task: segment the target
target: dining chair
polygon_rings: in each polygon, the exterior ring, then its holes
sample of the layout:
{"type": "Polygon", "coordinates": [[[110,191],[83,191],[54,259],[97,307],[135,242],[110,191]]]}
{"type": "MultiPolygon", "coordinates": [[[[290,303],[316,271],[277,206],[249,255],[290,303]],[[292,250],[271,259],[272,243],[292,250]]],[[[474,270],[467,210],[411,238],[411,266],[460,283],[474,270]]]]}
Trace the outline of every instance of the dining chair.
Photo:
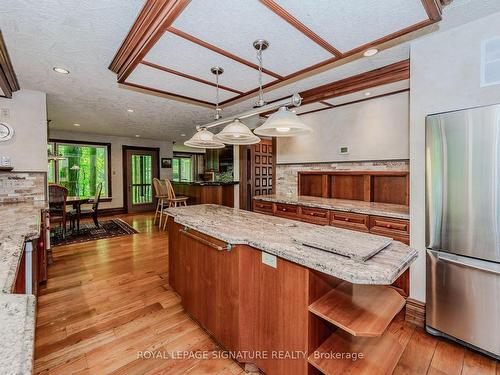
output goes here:
{"type": "Polygon", "coordinates": [[[66,225],[67,217],[66,206],[66,202],[68,194],[68,189],[63,186],[55,184],[49,184],[49,206],[50,224],[54,224],[59,223],[62,230],[62,234],[64,239],[66,236],[66,225]]]}
{"type": "Polygon", "coordinates": [[[157,215],[159,218],[159,227],[161,228],[162,219],[163,215],[166,215],[163,210],[168,204],[167,200],[168,198],[167,190],[167,186],[161,182],[158,178],[153,178],[153,185],[155,192],[155,197],[157,201],[156,209],[153,223],[156,224],[157,215]]]}
{"type": "Polygon", "coordinates": [[[100,228],[98,220],[98,209],[100,201],[103,185],[102,183],[99,183],[97,189],[97,193],[92,203],[92,207],[88,209],[81,209],[79,218],[78,216],[78,211],[75,209],[69,210],[71,217],[74,228],[74,223],[75,219],[78,220],[83,218],[87,218],[92,217],[93,221],[96,228],[100,228]]]}
{"type": "MultiPolygon", "coordinates": [[[[170,180],[166,179],[165,180],[165,184],[167,188],[167,192],[168,198],[167,197],[168,207],[177,207],[180,205],[187,206],[187,202],[189,198],[190,197],[184,196],[176,196],[173,186],[170,180]]],[[[163,228],[164,229],[166,228],[167,220],[165,220],[163,228]]]]}

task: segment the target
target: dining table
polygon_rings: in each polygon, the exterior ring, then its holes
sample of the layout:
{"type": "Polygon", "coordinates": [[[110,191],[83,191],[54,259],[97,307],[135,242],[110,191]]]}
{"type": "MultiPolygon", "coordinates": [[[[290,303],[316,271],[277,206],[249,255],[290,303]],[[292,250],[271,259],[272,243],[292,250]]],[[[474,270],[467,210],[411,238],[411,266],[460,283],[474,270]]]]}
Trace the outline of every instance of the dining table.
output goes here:
{"type": "Polygon", "coordinates": [[[76,230],[77,234],[79,233],[80,223],[81,209],[81,205],[91,203],[94,198],[94,196],[68,196],[66,200],[67,205],[72,205],[72,206],[76,211],[76,230]]]}

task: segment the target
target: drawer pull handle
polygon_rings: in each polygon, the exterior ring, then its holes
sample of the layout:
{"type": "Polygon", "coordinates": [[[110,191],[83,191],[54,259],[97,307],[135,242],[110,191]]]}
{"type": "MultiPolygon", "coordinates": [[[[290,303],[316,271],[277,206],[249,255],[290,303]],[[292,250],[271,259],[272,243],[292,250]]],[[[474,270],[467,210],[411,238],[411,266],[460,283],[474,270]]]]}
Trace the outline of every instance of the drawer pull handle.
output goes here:
{"type": "Polygon", "coordinates": [[[349,218],[347,218],[343,219],[347,222],[349,221],[349,218]]]}
{"type": "Polygon", "coordinates": [[[232,245],[230,244],[225,245],[227,246],[221,246],[213,243],[203,238],[199,237],[194,234],[190,232],[189,232],[187,227],[183,228],[185,229],[179,229],[179,233],[180,232],[184,235],[197,241],[203,244],[213,248],[218,251],[231,251],[232,249],[232,245]]]}
{"type": "Polygon", "coordinates": [[[387,224],[386,226],[387,228],[391,228],[393,227],[389,224],[387,224]]]}
{"type": "Polygon", "coordinates": [[[287,211],[287,209],[286,208],[282,208],[282,211],[287,211]]]}
{"type": "Polygon", "coordinates": [[[313,212],[310,213],[311,216],[315,216],[316,214],[313,212]]]}

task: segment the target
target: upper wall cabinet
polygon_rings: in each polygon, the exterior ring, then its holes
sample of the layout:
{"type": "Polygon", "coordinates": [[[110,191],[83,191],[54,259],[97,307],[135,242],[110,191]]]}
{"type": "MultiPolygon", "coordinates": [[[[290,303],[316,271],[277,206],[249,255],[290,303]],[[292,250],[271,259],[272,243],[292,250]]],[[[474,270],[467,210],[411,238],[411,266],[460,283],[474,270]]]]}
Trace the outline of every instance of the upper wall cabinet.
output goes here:
{"type": "Polygon", "coordinates": [[[298,187],[299,195],[313,196],[318,197],[357,200],[370,202],[387,203],[405,205],[409,204],[409,172],[387,171],[346,171],[336,172],[316,171],[298,172],[298,187]]]}

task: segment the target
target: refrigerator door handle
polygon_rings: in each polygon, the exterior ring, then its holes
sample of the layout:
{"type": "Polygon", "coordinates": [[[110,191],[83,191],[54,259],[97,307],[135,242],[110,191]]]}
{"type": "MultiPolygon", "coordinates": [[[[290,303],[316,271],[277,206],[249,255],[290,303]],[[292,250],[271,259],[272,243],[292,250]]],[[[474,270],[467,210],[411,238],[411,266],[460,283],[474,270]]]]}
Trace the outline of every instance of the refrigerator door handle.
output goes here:
{"type": "Polygon", "coordinates": [[[498,275],[500,275],[500,265],[495,264],[496,268],[483,267],[472,262],[469,263],[458,260],[454,257],[451,257],[445,254],[439,253],[438,252],[437,257],[438,259],[443,261],[446,262],[475,269],[482,271],[489,272],[498,275]]]}

